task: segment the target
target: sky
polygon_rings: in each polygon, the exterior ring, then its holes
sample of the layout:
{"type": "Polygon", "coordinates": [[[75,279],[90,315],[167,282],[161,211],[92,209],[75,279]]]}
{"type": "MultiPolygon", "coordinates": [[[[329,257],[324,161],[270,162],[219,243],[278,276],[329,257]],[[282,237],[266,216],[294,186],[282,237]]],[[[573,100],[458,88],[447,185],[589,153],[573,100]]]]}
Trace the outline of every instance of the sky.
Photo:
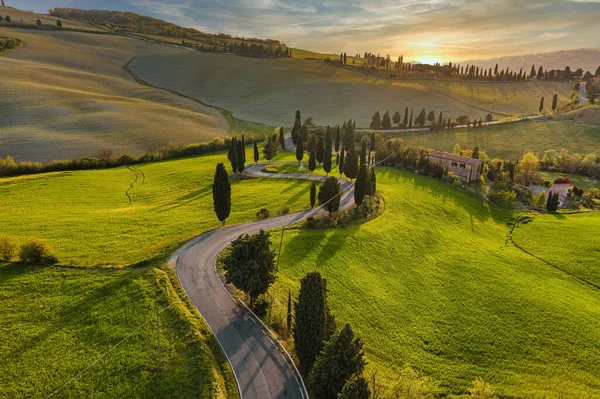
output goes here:
{"type": "Polygon", "coordinates": [[[327,53],[362,54],[367,51],[396,58],[402,53],[406,60],[424,62],[459,62],[466,59],[480,59],[600,46],[600,0],[559,1],[555,0],[427,0],[421,1],[399,0],[164,0],[5,0],[7,5],[43,13],[51,7],[95,8],[135,12],[211,33],[225,33],[241,36],[278,39],[292,47],[327,53]]]}

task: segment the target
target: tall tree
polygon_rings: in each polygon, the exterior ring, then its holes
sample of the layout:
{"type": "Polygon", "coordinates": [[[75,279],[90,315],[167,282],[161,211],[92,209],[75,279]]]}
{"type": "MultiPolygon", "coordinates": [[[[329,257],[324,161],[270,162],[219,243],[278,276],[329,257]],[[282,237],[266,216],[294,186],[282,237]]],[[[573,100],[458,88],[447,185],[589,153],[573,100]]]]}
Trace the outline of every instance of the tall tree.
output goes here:
{"type": "Polygon", "coordinates": [[[539,112],[541,113],[543,111],[544,107],[544,97],[542,96],[540,101],[539,108],[539,112]]]}
{"type": "Polygon", "coordinates": [[[250,299],[250,306],[254,305],[254,300],[260,295],[266,293],[269,287],[275,280],[276,266],[274,260],[274,251],[271,250],[270,243],[270,233],[260,230],[258,234],[250,235],[244,234],[232,242],[231,249],[223,261],[225,274],[227,281],[246,293],[250,299]]]}
{"type": "Polygon", "coordinates": [[[345,150],[343,146],[340,153],[339,163],[338,164],[338,168],[340,175],[341,177],[344,169],[345,157],[345,150]]]}
{"type": "Polygon", "coordinates": [[[254,143],[253,150],[254,154],[254,158],[255,164],[258,163],[259,157],[259,151],[258,146],[256,140],[254,143]]]}
{"type": "Polygon", "coordinates": [[[219,221],[224,225],[226,220],[230,214],[231,204],[231,187],[226,169],[222,162],[217,164],[212,187],[213,197],[213,205],[214,211],[219,221]]]}
{"type": "Polygon", "coordinates": [[[406,107],[405,110],[403,122],[404,126],[408,126],[408,107],[406,107]]]}
{"type": "Polygon", "coordinates": [[[366,147],[366,140],[364,137],[361,142],[361,149],[359,162],[361,165],[366,163],[366,152],[367,154],[366,147]]]}
{"type": "Polygon", "coordinates": [[[237,173],[243,173],[245,166],[244,161],[245,163],[245,148],[242,141],[238,140],[236,144],[237,144],[237,151],[236,155],[237,163],[237,173]]]}
{"type": "Polygon", "coordinates": [[[316,155],[314,150],[311,150],[309,153],[308,168],[312,174],[316,167],[316,155]]]}
{"type": "Polygon", "coordinates": [[[347,381],[339,395],[337,399],[371,399],[371,392],[368,382],[362,374],[356,374],[347,381]]]}
{"type": "Polygon", "coordinates": [[[342,147],[345,147],[348,151],[350,148],[354,148],[355,144],[355,136],[354,127],[352,121],[353,120],[349,120],[344,130],[343,143],[342,147]]]}
{"type": "Polygon", "coordinates": [[[411,107],[410,116],[409,123],[408,125],[409,129],[412,128],[413,122],[413,110],[411,107]]]}
{"type": "Polygon", "coordinates": [[[285,136],[283,127],[279,127],[279,132],[278,136],[279,140],[279,143],[283,151],[284,150],[286,149],[285,142],[285,136]]]}
{"type": "Polygon", "coordinates": [[[316,189],[316,185],[314,181],[313,181],[311,185],[310,194],[310,202],[311,208],[314,208],[316,204],[316,196],[317,194],[316,189]]]}
{"type": "Polygon", "coordinates": [[[309,273],[300,280],[300,291],[297,300],[294,305],[294,316],[295,321],[293,329],[293,334],[296,352],[301,365],[308,371],[311,369],[319,353],[323,347],[324,342],[331,338],[331,333],[334,328],[335,324],[327,303],[327,291],[326,280],[321,276],[319,272],[315,271],[309,273]]]}
{"type": "Polygon", "coordinates": [[[303,142],[301,138],[296,144],[296,158],[299,163],[302,161],[304,154],[303,146],[303,142]]]}
{"type": "Polygon", "coordinates": [[[335,177],[328,177],[323,184],[320,189],[317,197],[319,205],[322,206],[331,214],[338,211],[341,199],[341,189],[340,184],[335,177]]]}
{"type": "Polygon", "coordinates": [[[322,137],[319,137],[317,142],[315,154],[316,156],[316,160],[319,165],[323,162],[325,151],[325,145],[324,141],[322,137]]]}
{"type": "Polygon", "coordinates": [[[230,162],[232,169],[233,173],[237,173],[237,167],[238,163],[237,158],[237,149],[236,138],[232,137],[229,148],[228,153],[228,159],[230,162]]]}
{"type": "Polygon", "coordinates": [[[557,94],[554,94],[552,104],[552,110],[554,113],[555,109],[556,111],[558,98],[557,94]]]}
{"type": "Polygon", "coordinates": [[[532,79],[537,76],[536,75],[535,65],[532,65],[532,67],[530,73],[530,79],[532,79]]]}
{"type": "Polygon", "coordinates": [[[340,149],[340,143],[341,137],[339,124],[336,128],[335,145],[335,152],[338,153],[340,149]]]}
{"type": "Polygon", "coordinates": [[[381,116],[379,111],[378,109],[372,117],[372,120],[370,124],[370,128],[373,129],[380,129],[381,127],[381,116]]]}
{"type": "Polygon", "coordinates": [[[344,386],[350,379],[353,375],[362,373],[366,364],[364,357],[363,343],[360,337],[356,337],[350,325],[346,324],[339,334],[333,337],[330,342],[326,343],[322,351],[319,355],[309,375],[309,383],[317,399],[330,399],[337,398],[344,386]]]}
{"type": "Polygon", "coordinates": [[[299,137],[302,124],[301,123],[301,115],[299,110],[297,110],[295,116],[295,121],[291,132],[292,138],[294,144],[297,144],[297,138],[299,137]]]}
{"type": "Polygon", "coordinates": [[[477,146],[475,146],[472,153],[471,158],[475,159],[479,159],[479,147],[477,146]]]}
{"type": "Polygon", "coordinates": [[[367,168],[365,164],[361,164],[356,181],[354,187],[354,196],[355,204],[358,206],[362,204],[364,200],[364,197],[366,193],[368,175],[367,174],[367,168]]]}
{"type": "Polygon", "coordinates": [[[388,111],[386,109],[386,111],[383,116],[381,123],[381,128],[386,130],[390,129],[392,125],[391,122],[390,116],[388,111]]]}
{"type": "Polygon", "coordinates": [[[300,134],[301,140],[305,143],[307,143],[309,138],[310,133],[309,132],[309,128],[308,130],[309,124],[306,122],[302,125],[300,134]]]}
{"type": "Polygon", "coordinates": [[[347,153],[344,162],[344,173],[348,178],[352,180],[356,178],[358,174],[358,156],[354,147],[351,147],[347,153]]]}
{"type": "Polygon", "coordinates": [[[428,113],[427,120],[431,123],[433,123],[435,120],[435,112],[432,110],[428,113]]]}
{"type": "Polygon", "coordinates": [[[243,161],[245,164],[246,160],[246,155],[245,138],[243,133],[242,136],[241,143],[242,149],[243,161]]]}
{"type": "Polygon", "coordinates": [[[331,135],[328,127],[327,131],[325,141],[323,160],[323,168],[327,175],[331,172],[332,168],[332,146],[331,135]]]}
{"type": "Polygon", "coordinates": [[[375,168],[374,166],[369,168],[368,172],[368,176],[366,188],[366,195],[371,196],[375,195],[376,189],[376,181],[375,168]]]}
{"type": "Polygon", "coordinates": [[[540,66],[537,73],[537,79],[540,80],[544,78],[544,71],[542,66],[540,66]]]}
{"type": "Polygon", "coordinates": [[[401,116],[399,112],[397,110],[392,117],[392,122],[397,125],[399,125],[401,121],[401,116]]]}
{"type": "Polygon", "coordinates": [[[289,290],[288,293],[287,313],[287,320],[286,318],[287,324],[287,329],[290,334],[292,330],[292,307],[291,290],[289,290]]]}

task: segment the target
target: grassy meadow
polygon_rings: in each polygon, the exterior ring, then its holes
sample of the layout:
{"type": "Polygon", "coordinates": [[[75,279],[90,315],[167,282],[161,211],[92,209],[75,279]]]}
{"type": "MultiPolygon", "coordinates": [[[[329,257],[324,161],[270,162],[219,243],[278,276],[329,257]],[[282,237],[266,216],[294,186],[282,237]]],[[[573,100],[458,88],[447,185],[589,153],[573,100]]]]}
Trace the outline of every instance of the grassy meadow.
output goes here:
{"type": "MultiPolygon", "coordinates": [[[[161,266],[178,247],[196,235],[220,225],[212,209],[211,183],[216,163],[227,162],[225,154],[219,154],[105,170],[64,172],[0,179],[0,201],[2,208],[0,231],[22,242],[33,236],[49,241],[60,261],[58,266],[34,267],[17,264],[0,264],[0,335],[5,338],[0,345],[2,384],[0,397],[45,397],[73,377],[88,364],[144,323],[149,322],[120,346],[84,373],[57,397],[207,397],[228,398],[236,396],[235,382],[217,343],[191,304],[176,300],[182,295],[174,271],[161,266]],[[155,303],[164,308],[173,302],[177,305],[161,313],[161,359],[157,357],[155,303]]],[[[254,220],[259,209],[268,208],[272,215],[287,207],[292,212],[307,208],[309,201],[310,182],[260,179],[244,179],[232,181],[232,210],[228,224],[254,220]]]]}
{"type": "MultiPolygon", "coordinates": [[[[3,94],[0,100],[0,158],[10,154],[18,161],[27,160],[45,162],[53,160],[95,155],[100,149],[109,148],[119,155],[126,153],[138,155],[167,146],[209,141],[216,136],[228,135],[229,125],[225,117],[217,110],[171,93],[141,85],[132,78],[123,67],[133,57],[163,46],[125,37],[69,32],[31,30],[1,27],[0,35],[18,38],[24,42],[23,47],[11,51],[0,63],[0,74],[3,78],[3,94]]],[[[170,49],[175,52],[185,50],[170,49]]]]}
{"type": "Polygon", "coordinates": [[[592,237],[598,232],[599,214],[581,215],[539,216],[532,223],[516,228],[514,240],[536,255],[557,264],[553,267],[508,243],[511,215],[496,210],[465,191],[450,184],[404,171],[379,169],[378,188],[385,196],[386,210],[383,216],[360,226],[331,230],[286,230],[278,280],[270,291],[275,299],[276,313],[284,317],[288,289],[297,296],[300,277],[316,269],[328,279],[330,305],[340,324],[348,322],[365,339],[368,374],[377,371],[382,383],[389,385],[397,379],[396,374],[406,363],[437,380],[444,394],[462,394],[478,375],[493,385],[502,397],[523,398],[573,398],[600,396],[600,348],[600,296],[598,290],[581,279],[598,280],[598,250],[592,237]],[[570,245],[563,245],[565,235],[570,245]]]}
{"type": "Polygon", "coordinates": [[[497,157],[503,159],[519,159],[527,152],[535,152],[541,157],[546,149],[554,149],[558,151],[565,149],[572,153],[587,154],[593,152],[600,153],[600,130],[597,125],[587,124],[570,121],[540,120],[529,120],[527,121],[472,129],[455,129],[447,131],[427,132],[390,133],[387,137],[394,137],[403,139],[407,144],[444,151],[451,151],[456,143],[460,144],[462,148],[472,148],[477,146],[492,158],[497,157]]]}
{"type": "Polygon", "coordinates": [[[174,90],[230,111],[238,118],[274,125],[292,126],[296,109],[301,110],[303,117],[312,116],[318,125],[340,124],[349,118],[357,119],[357,127],[367,127],[375,110],[394,112],[409,107],[431,109],[444,112],[454,118],[465,113],[474,118],[484,117],[489,112],[497,115],[530,113],[537,112],[540,96],[558,94],[560,101],[566,101],[571,89],[570,84],[556,83],[483,83],[439,82],[428,80],[412,80],[398,81],[382,79],[347,68],[333,66],[320,61],[305,59],[259,59],[181,50],[175,53],[169,48],[163,47],[154,52],[138,56],[130,66],[133,71],[149,83],[174,90]]]}

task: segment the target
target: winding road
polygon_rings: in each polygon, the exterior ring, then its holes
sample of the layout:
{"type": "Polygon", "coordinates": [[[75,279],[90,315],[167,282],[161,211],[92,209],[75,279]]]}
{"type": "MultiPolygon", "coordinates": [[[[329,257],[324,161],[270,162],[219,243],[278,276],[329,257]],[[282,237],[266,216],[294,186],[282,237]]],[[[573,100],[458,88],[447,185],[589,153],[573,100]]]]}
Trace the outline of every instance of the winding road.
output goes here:
{"type": "MultiPolygon", "coordinates": [[[[292,398],[305,398],[306,393],[301,378],[279,350],[277,345],[260,327],[261,322],[235,301],[224,286],[216,272],[216,263],[218,256],[231,242],[242,234],[251,234],[263,230],[269,230],[305,220],[307,217],[326,214],[322,209],[318,208],[263,220],[223,227],[204,233],[177,251],[170,260],[171,264],[176,266],[177,275],[185,291],[218,340],[232,367],[241,397],[245,399],[292,398]]],[[[249,166],[244,172],[251,176],[288,179],[325,180],[325,176],[298,174],[278,174],[261,172],[265,164],[249,166]]],[[[353,184],[346,180],[339,179],[343,192],[340,208],[346,208],[353,205],[353,184]]]]}

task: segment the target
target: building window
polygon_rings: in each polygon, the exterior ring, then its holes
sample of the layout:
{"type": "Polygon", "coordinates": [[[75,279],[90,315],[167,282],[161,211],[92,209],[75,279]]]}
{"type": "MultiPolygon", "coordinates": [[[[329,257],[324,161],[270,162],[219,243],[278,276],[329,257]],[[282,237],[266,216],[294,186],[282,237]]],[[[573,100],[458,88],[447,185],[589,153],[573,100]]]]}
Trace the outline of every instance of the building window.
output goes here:
{"type": "Polygon", "coordinates": [[[452,162],[451,166],[452,165],[454,167],[458,166],[457,165],[457,163],[456,162],[452,162]]]}
{"type": "Polygon", "coordinates": [[[465,168],[465,164],[460,164],[460,168],[464,168],[463,169],[465,168]]]}

